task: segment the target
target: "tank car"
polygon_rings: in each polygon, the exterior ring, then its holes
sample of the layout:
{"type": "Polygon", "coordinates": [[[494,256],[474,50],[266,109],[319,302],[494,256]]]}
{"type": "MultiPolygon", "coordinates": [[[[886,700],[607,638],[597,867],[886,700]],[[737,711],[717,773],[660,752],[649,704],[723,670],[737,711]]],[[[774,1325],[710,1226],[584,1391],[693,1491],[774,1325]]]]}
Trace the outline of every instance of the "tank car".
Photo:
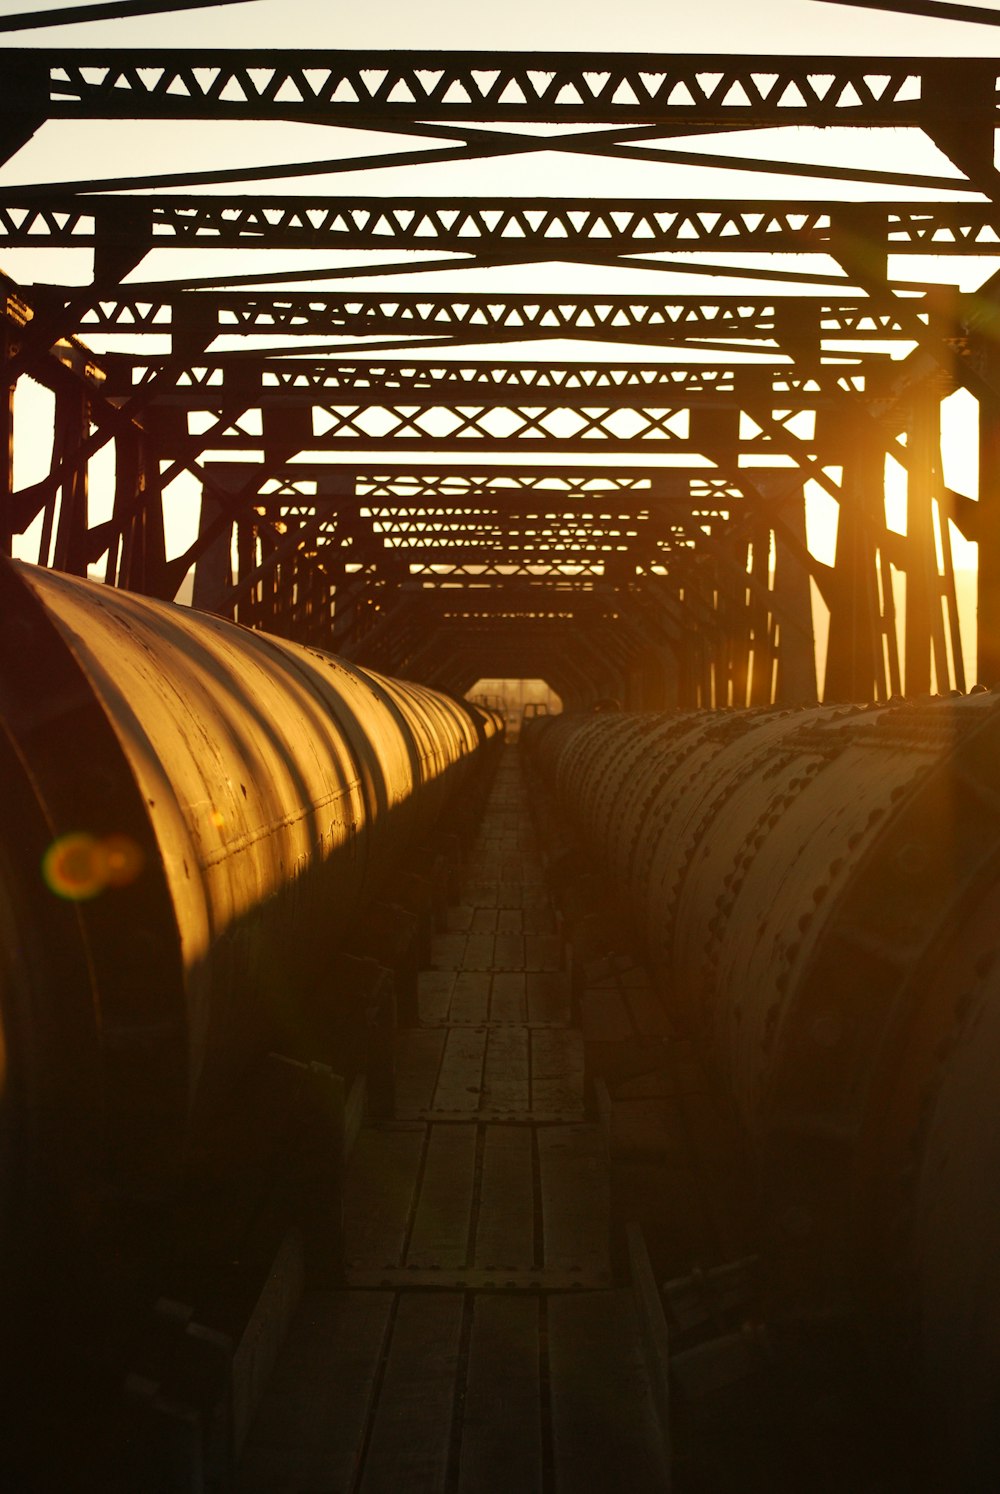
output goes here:
{"type": "Polygon", "coordinates": [[[775,1240],[774,1257],[785,1306],[811,1312],[832,1310],[848,1290],[901,1378],[917,1363],[931,1425],[940,1429],[942,1488],[992,1489],[1000,1459],[1000,739],[1000,700],[979,688],[973,694],[890,704],[557,719],[538,726],[529,746],[570,822],[618,882],[676,1027],[698,1036],[750,1139],[775,1240]]]}
{"type": "Polygon", "coordinates": [[[498,728],[495,716],[423,687],[380,677],[315,649],[256,633],[218,618],[6,560],[0,566],[0,761],[4,803],[0,831],[0,1251],[0,1291],[22,1280],[41,1256],[70,1258],[72,1241],[97,1233],[110,1202],[154,1210],[175,1197],[191,1147],[255,1059],[270,1049],[310,1057],[310,1032],[330,999],[329,958],[386,878],[466,790],[498,728]]]}

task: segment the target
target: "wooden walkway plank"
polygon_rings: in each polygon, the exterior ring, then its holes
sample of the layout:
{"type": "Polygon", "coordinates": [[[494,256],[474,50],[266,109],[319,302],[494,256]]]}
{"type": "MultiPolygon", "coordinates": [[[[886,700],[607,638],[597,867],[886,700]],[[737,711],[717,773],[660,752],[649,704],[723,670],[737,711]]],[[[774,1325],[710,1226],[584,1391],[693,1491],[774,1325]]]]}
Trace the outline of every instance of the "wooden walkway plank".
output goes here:
{"type": "Polygon", "coordinates": [[[522,971],[526,970],[526,937],[519,933],[497,933],[494,943],[494,965],[496,970],[522,971]]]}
{"type": "Polygon", "coordinates": [[[483,1296],[475,1298],[464,1409],[457,1494],[542,1494],[542,1445],[539,1346],[539,1303],[536,1297],[483,1296]]]}
{"type": "Polygon", "coordinates": [[[463,964],[465,969],[491,972],[495,965],[494,948],[496,936],[492,933],[471,933],[467,938],[463,964]]]}
{"type": "Polygon", "coordinates": [[[360,1485],[360,1494],[393,1494],[404,1491],[439,1491],[445,1489],[450,1451],[464,1298],[458,1293],[400,1293],[382,1386],[360,1485]]]}
{"type": "Polygon", "coordinates": [[[433,1100],[433,1109],[452,1112],[475,1112],[480,1105],[487,1034],[485,1028],[454,1027],[447,1030],[445,1048],[433,1100]]]}
{"type": "Polygon", "coordinates": [[[491,1028],[488,1035],[481,1102],[482,1108],[507,1108],[513,1110],[528,1111],[530,1104],[529,1061],[529,1032],[524,1026],[491,1028]]]}
{"type": "Polygon", "coordinates": [[[578,1124],[540,1128],[537,1133],[540,1167],[540,1183],[543,1226],[544,1262],[546,1266],[595,1270],[607,1269],[609,1253],[608,1177],[600,1127],[578,1124]]]}
{"type": "Polygon", "coordinates": [[[318,1494],[352,1488],[359,1467],[377,1371],[386,1340],[393,1298],[391,1293],[367,1292],[313,1293],[304,1300],[283,1347],[279,1362],[260,1406],[244,1456],[239,1485],[241,1494],[261,1494],[279,1488],[307,1489],[318,1494]]]}
{"type": "Polygon", "coordinates": [[[527,1019],[526,979],[524,972],[496,972],[493,977],[489,1015],[492,1022],[526,1023],[527,1019]]]}
{"type": "Polygon", "coordinates": [[[572,1114],[577,1111],[582,1119],[584,1100],[584,1052],[580,1033],[572,1029],[534,1029],[531,1034],[531,1106],[539,1112],[572,1114]]]}
{"type": "Polygon", "coordinates": [[[547,1301],[549,1365],[554,1463],[556,1494],[606,1494],[613,1490],[628,1490],[630,1494],[661,1494],[669,1487],[669,1477],[656,1411],[647,1376],[630,1292],[620,1290],[552,1296],[547,1301]]]}
{"type": "Polygon", "coordinates": [[[478,1266],[531,1267],[535,1259],[533,1204],[533,1158],[532,1135],[530,1127],[487,1125],[485,1131],[478,1217],[474,1250],[474,1263],[478,1266]]]}
{"type": "Polygon", "coordinates": [[[457,1268],[467,1265],[475,1178],[476,1126],[470,1125],[431,1126],[412,1231],[405,1257],[407,1267],[457,1268]]]}
{"type": "Polygon", "coordinates": [[[446,1033],[440,1029],[402,1029],[398,1034],[395,1088],[395,1101],[397,1113],[401,1116],[412,1116],[432,1106],[446,1041],[446,1033]]]}
{"type": "Polygon", "coordinates": [[[450,1009],[453,989],[456,979],[455,972],[428,970],[419,972],[417,979],[418,1003],[419,1016],[422,1023],[439,1023],[446,1020],[450,1009]]]}
{"type": "Polygon", "coordinates": [[[344,1232],[346,1261],[385,1266],[402,1265],[410,1217],[416,1202],[416,1191],[426,1136],[426,1126],[421,1125],[409,1128],[366,1128],[361,1132],[350,1161],[345,1182],[344,1232]]]}
{"type": "Polygon", "coordinates": [[[488,1020],[490,999],[490,976],[488,972],[464,970],[457,973],[449,1015],[450,1022],[465,1024],[483,1024],[488,1020]]]}

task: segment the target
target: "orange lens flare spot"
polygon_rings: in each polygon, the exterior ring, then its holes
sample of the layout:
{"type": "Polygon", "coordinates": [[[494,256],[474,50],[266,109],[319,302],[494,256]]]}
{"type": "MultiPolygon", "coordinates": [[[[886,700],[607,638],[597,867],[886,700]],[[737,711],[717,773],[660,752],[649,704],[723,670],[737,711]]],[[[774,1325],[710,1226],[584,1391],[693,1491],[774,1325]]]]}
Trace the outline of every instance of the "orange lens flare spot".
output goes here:
{"type": "Polygon", "coordinates": [[[100,843],[94,836],[80,833],[65,836],[54,842],[44,856],[42,866],[43,876],[50,889],[59,896],[76,901],[88,900],[98,895],[105,888],[100,843]]]}
{"type": "Polygon", "coordinates": [[[105,839],[101,844],[104,861],[107,885],[116,888],[128,886],[137,879],[143,868],[145,858],[141,847],[129,837],[122,835],[114,835],[105,839]]]}
{"type": "Polygon", "coordinates": [[[209,816],[210,822],[216,827],[220,829],[224,827],[225,823],[225,819],[221,812],[217,810],[213,810],[209,816]]]}
{"type": "Polygon", "coordinates": [[[47,886],[58,896],[73,901],[85,901],[95,898],[109,887],[120,888],[130,885],[140,875],[144,862],[143,850],[128,836],[116,835],[101,839],[83,832],[60,837],[47,851],[42,862],[42,874],[47,886]]]}

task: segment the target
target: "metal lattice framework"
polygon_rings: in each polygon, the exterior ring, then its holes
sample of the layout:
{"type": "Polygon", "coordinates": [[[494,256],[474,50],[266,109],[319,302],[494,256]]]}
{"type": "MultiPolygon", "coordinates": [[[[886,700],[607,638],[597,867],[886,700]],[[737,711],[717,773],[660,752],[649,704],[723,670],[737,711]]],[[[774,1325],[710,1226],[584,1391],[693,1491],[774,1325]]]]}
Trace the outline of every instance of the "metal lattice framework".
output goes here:
{"type": "Polygon", "coordinates": [[[749,206],[720,199],[665,206],[619,198],[597,205],[587,200],[528,199],[512,205],[508,199],[318,198],[166,196],[139,200],[109,196],[90,200],[54,194],[32,198],[13,192],[0,200],[0,248],[34,247],[132,249],[137,260],[156,247],[192,247],[217,250],[245,247],[360,251],[389,246],[407,250],[440,250],[499,259],[554,257],[615,264],[621,257],[660,253],[833,253],[862,239],[874,258],[879,254],[982,254],[1000,247],[995,208],[991,203],[867,203],[862,206],[793,200],[749,206]]]}
{"type": "Polygon", "coordinates": [[[882,306],[869,300],[828,300],[805,296],[765,297],[623,296],[446,294],[403,292],[393,295],[292,294],[263,296],[250,291],[182,294],[171,299],[134,297],[124,290],[88,308],[81,319],[81,330],[105,333],[168,332],[183,345],[201,349],[220,334],[331,337],[425,338],[444,345],[552,338],[665,346],[738,339],[793,346],[798,353],[811,340],[818,358],[821,340],[876,338],[882,341],[909,341],[931,318],[923,300],[912,309],[888,297],[882,306]]]}
{"type": "Polygon", "coordinates": [[[979,545],[979,674],[1000,673],[1000,360],[1000,296],[987,275],[1000,250],[994,142],[1000,68],[990,60],[380,52],[281,53],[10,49],[0,54],[0,147],[10,161],[44,121],[113,120],[182,121],[295,121],[318,126],[315,159],[221,168],[206,149],[197,168],[129,177],[97,159],[83,179],[0,186],[0,249],[31,256],[32,274],[4,281],[5,450],[2,545],[34,560],[169,598],[190,586],[195,604],[460,691],[482,676],[543,675],[570,701],[612,695],[637,704],[748,702],[815,697],[814,614],[828,618],[825,694],[837,699],[967,685],[951,530],[979,545]],[[447,190],[450,164],[521,158],[525,183],[542,179],[541,160],[586,158],[595,183],[614,183],[616,162],[651,172],[644,196],[456,195],[447,190]],[[838,163],[755,155],[755,131],[800,127],[920,131],[945,165],[918,175],[846,150],[838,163]],[[50,472],[19,490],[13,483],[14,390],[26,379],[55,396],[50,472]],[[957,492],[943,480],[940,402],[959,389],[979,403],[979,491],[957,492]],[[806,541],[806,487],[838,507],[836,554],[822,561],[806,541]],[[905,473],[907,524],[889,527],[883,499],[887,458],[905,473]],[[758,199],[711,193],[714,171],[765,176],[758,199]],[[90,491],[91,464],[112,449],[115,493],[90,491]],[[958,266],[976,255],[986,262],[978,292],[958,292],[958,266]],[[193,478],[203,495],[197,528],[175,522],[193,478]],[[375,169],[394,185],[375,194],[352,183],[375,169]],[[67,270],[67,252],[93,267],[88,284],[67,270]],[[371,138],[371,150],[342,149],[343,131],[371,138]],[[708,133],[734,142],[724,153],[697,140],[708,133]],[[531,266],[538,290],[510,286],[531,266]],[[245,255],[272,249],[273,269],[245,255]]]}
{"type": "Polygon", "coordinates": [[[517,122],[697,124],[702,126],[848,123],[865,127],[919,125],[949,98],[967,114],[997,106],[997,65],[988,60],[953,62],[923,58],[852,58],[617,55],[597,57],[576,53],[508,54],[469,52],[326,51],[313,55],[275,51],[157,51],[146,54],[99,48],[84,50],[9,50],[5,60],[18,110],[43,118],[289,118],[323,121],[378,117],[389,121],[442,119],[517,122]]]}

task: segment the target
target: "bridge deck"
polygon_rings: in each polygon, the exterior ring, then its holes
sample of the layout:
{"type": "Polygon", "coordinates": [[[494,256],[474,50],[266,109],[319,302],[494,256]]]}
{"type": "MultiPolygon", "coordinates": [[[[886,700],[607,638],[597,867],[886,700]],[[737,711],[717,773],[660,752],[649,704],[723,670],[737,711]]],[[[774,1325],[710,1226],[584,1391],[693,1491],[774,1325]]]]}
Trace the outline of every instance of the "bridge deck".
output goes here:
{"type": "Polygon", "coordinates": [[[608,1255],[608,1179],[600,1131],[584,1119],[582,1042],[570,1021],[568,992],[515,752],[506,751],[466,874],[465,892],[420,979],[420,1025],[400,1035],[396,1117],[364,1128],[352,1156],[346,1191],[346,1289],[311,1293],[304,1299],[250,1433],[241,1471],[244,1494],[320,1494],[320,1490],[506,1492],[665,1489],[664,1455],[630,1290],[613,1284],[608,1255]]]}

